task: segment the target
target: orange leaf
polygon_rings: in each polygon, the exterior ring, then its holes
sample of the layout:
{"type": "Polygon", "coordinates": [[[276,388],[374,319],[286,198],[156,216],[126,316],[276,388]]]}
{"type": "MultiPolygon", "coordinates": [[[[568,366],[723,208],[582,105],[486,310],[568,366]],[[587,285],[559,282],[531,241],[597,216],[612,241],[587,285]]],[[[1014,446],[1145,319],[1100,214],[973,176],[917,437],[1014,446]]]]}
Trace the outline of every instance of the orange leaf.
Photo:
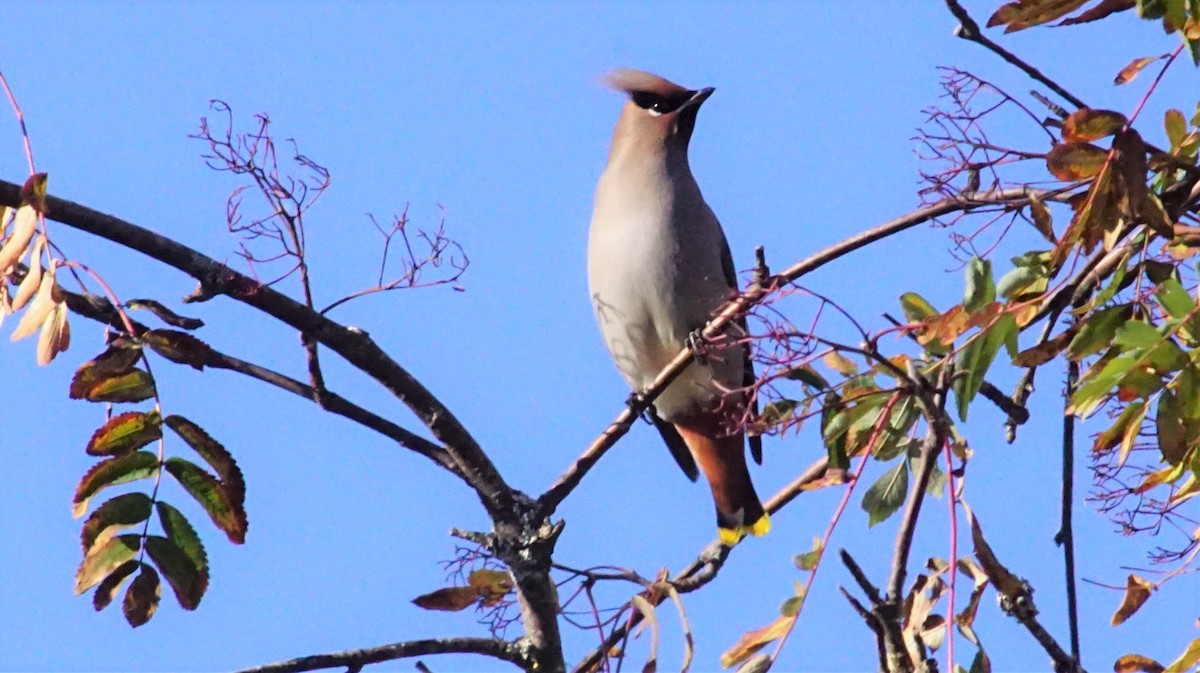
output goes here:
{"type": "Polygon", "coordinates": [[[1127,83],[1133,80],[1140,72],[1145,67],[1151,63],[1162,58],[1162,56],[1157,57],[1146,57],[1136,58],[1123,68],[1117,75],[1114,80],[1114,84],[1119,86],[1127,83]]]}
{"type": "Polygon", "coordinates": [[[464,586],[439,589],[433,592],[419,596],[411,601],[412,603],[426,610],[453,611],[461,611],[472,605],[480,598],[474,587],[464,586]]]}
{"type": "Polygon", "coordinates": [[[1061,26],[1073,25],[1100,20],[1114,13],[1127,10],[1133,8],[1136,4],[1136,0],[1104,0],[1093,7],[1073,17],[1065,19],[1056,25],[1061,26]]]}
{"type": "Polygon", "coordinates": [[[1064,142],[1054,146],[1046,156],[1047,168],[1058,180],[1073,181],[1094,177],[1100,173],[1107,159],[1108,154],[1105,150],[1087,143],[1064,142]]]}
{"type": "Polygon", "coordinates": [[[761,648],[781,637],[788,632],[795,620],[796,616],[786,617],[781,616],[767,626],[746,632],[741,637],[734,645],[721,655],[720,664],[723,668],[729,668],[748,659],[761,648]]]}
{"type": "Polygon", "coordinates": [[[1000,7],[989,19],[987,26],[992,27],[1003,25],[1007,26],[1005,32],[1014,32],[1030,27],[1043,24],[1057,19],[1085,4],[1088,0],[1016,0],[1000,7]]]}
{"type": "Polygon", "coordinates": [[[1112,626],[1120,625],[1137,612],[1150,596],[1154,588],[1153,584],[1141,578],[1134,574],[1130,574],[1127,579],[1126,590],[1121,604],[1113,616],[1111,622],[1112,626]]]}
{"type": "Polygon", "coordinates": [[[1165,670],[1163,666],[1157,662],[1144,656],[1135,654],[1128,654],[1121,657],[1114,663],[1113,668],[1115,673],[1161,673],[1165,670]]]}
{"type": "Polygon", "coordinates": [[[1109,110],[1100,110],[1084,108],[1071,113],[1064,122],[1062,133],[1064,142],[1085,142],[1113,135],[1129,122],[1123,113],[1109,110]]]}

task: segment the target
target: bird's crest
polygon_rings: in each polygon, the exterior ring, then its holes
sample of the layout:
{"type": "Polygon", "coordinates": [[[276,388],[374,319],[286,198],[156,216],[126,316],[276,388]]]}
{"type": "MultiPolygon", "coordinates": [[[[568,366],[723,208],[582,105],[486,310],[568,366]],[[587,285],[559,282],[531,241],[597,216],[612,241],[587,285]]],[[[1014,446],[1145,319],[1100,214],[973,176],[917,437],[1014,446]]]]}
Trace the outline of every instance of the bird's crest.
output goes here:
{"type": "Polygon", "coordinates": [[[611,71],[604,76],[602,81],[607,86],[612,89],[628,93],[641,92],[648,92],[666,99],[677,97],[685,94],[690,95],[691,91],[672,82],[654,74],[636,69],[620,68],[611,71]]]}

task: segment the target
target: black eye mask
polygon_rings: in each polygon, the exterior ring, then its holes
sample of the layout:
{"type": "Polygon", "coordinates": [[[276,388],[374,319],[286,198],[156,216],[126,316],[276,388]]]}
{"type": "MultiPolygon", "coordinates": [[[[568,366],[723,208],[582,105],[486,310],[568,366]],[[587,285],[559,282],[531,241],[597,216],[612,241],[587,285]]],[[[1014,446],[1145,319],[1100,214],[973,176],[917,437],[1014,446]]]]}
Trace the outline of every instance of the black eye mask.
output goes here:
{"type": "Polygon", "coordinates": [[[631,93],[631,98],[634,104],[653,113],[662,114],[673,112],[690,99],[695,92],[688,91],[676,96],[668,98],[646,91],[636,91],[631,93]]]}

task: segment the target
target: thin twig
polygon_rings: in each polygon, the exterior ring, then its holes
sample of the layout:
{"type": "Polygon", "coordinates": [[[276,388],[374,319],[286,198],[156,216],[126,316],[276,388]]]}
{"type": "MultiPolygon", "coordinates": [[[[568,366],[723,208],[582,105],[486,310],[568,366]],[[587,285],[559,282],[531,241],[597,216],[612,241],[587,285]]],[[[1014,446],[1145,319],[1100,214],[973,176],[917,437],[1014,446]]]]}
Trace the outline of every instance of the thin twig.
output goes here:
{"type": "Polygon", "coordinates": [[[323,669],[347,667],[360,670],[365,665],[424,655],[454,653],[477,654],[507,662],[528,671],[532,663],[517,643],[492,638],[458,637],[406,641],[376,647],[302,657],[242,670],[238,673],[296,673],[323,669]]]}
{"type": "MultiPolygon", "coordinates": [[[[1061,515],[1060,529],[1055,537],[1055,541],[1063,548],[1066,580],[1066,592],[1071,653],[1075,661],[1081,661],[1077,605],[1074,542],[1072,520],[1073,498],[1075,416],[1071,413],[1064,413],[1062,436],[1062,472],[1061,515]]],[[[1069,405],[1079,376],[1079,364],[1075,361],[1068,361],[1066,387],[1063,404],[1069,405]]]]}

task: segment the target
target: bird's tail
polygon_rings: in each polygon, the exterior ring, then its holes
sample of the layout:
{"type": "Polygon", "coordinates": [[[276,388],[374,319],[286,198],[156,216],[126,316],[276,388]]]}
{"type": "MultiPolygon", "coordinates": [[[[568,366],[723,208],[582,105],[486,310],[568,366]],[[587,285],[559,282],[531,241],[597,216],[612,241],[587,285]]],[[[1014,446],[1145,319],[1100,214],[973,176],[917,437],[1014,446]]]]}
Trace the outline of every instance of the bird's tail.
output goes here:
{"type": "Polygon", "coordinates": [[[770,528],[770,522],[751,481],[745,457],[744,437],[742,433],[724,434],[721,415],[715,413],[674,423],[696,460],[709,483],[716,508],[719,538],[724,545],[732,546],[748,534],[756,536],[766,535],[770,528]]]}

